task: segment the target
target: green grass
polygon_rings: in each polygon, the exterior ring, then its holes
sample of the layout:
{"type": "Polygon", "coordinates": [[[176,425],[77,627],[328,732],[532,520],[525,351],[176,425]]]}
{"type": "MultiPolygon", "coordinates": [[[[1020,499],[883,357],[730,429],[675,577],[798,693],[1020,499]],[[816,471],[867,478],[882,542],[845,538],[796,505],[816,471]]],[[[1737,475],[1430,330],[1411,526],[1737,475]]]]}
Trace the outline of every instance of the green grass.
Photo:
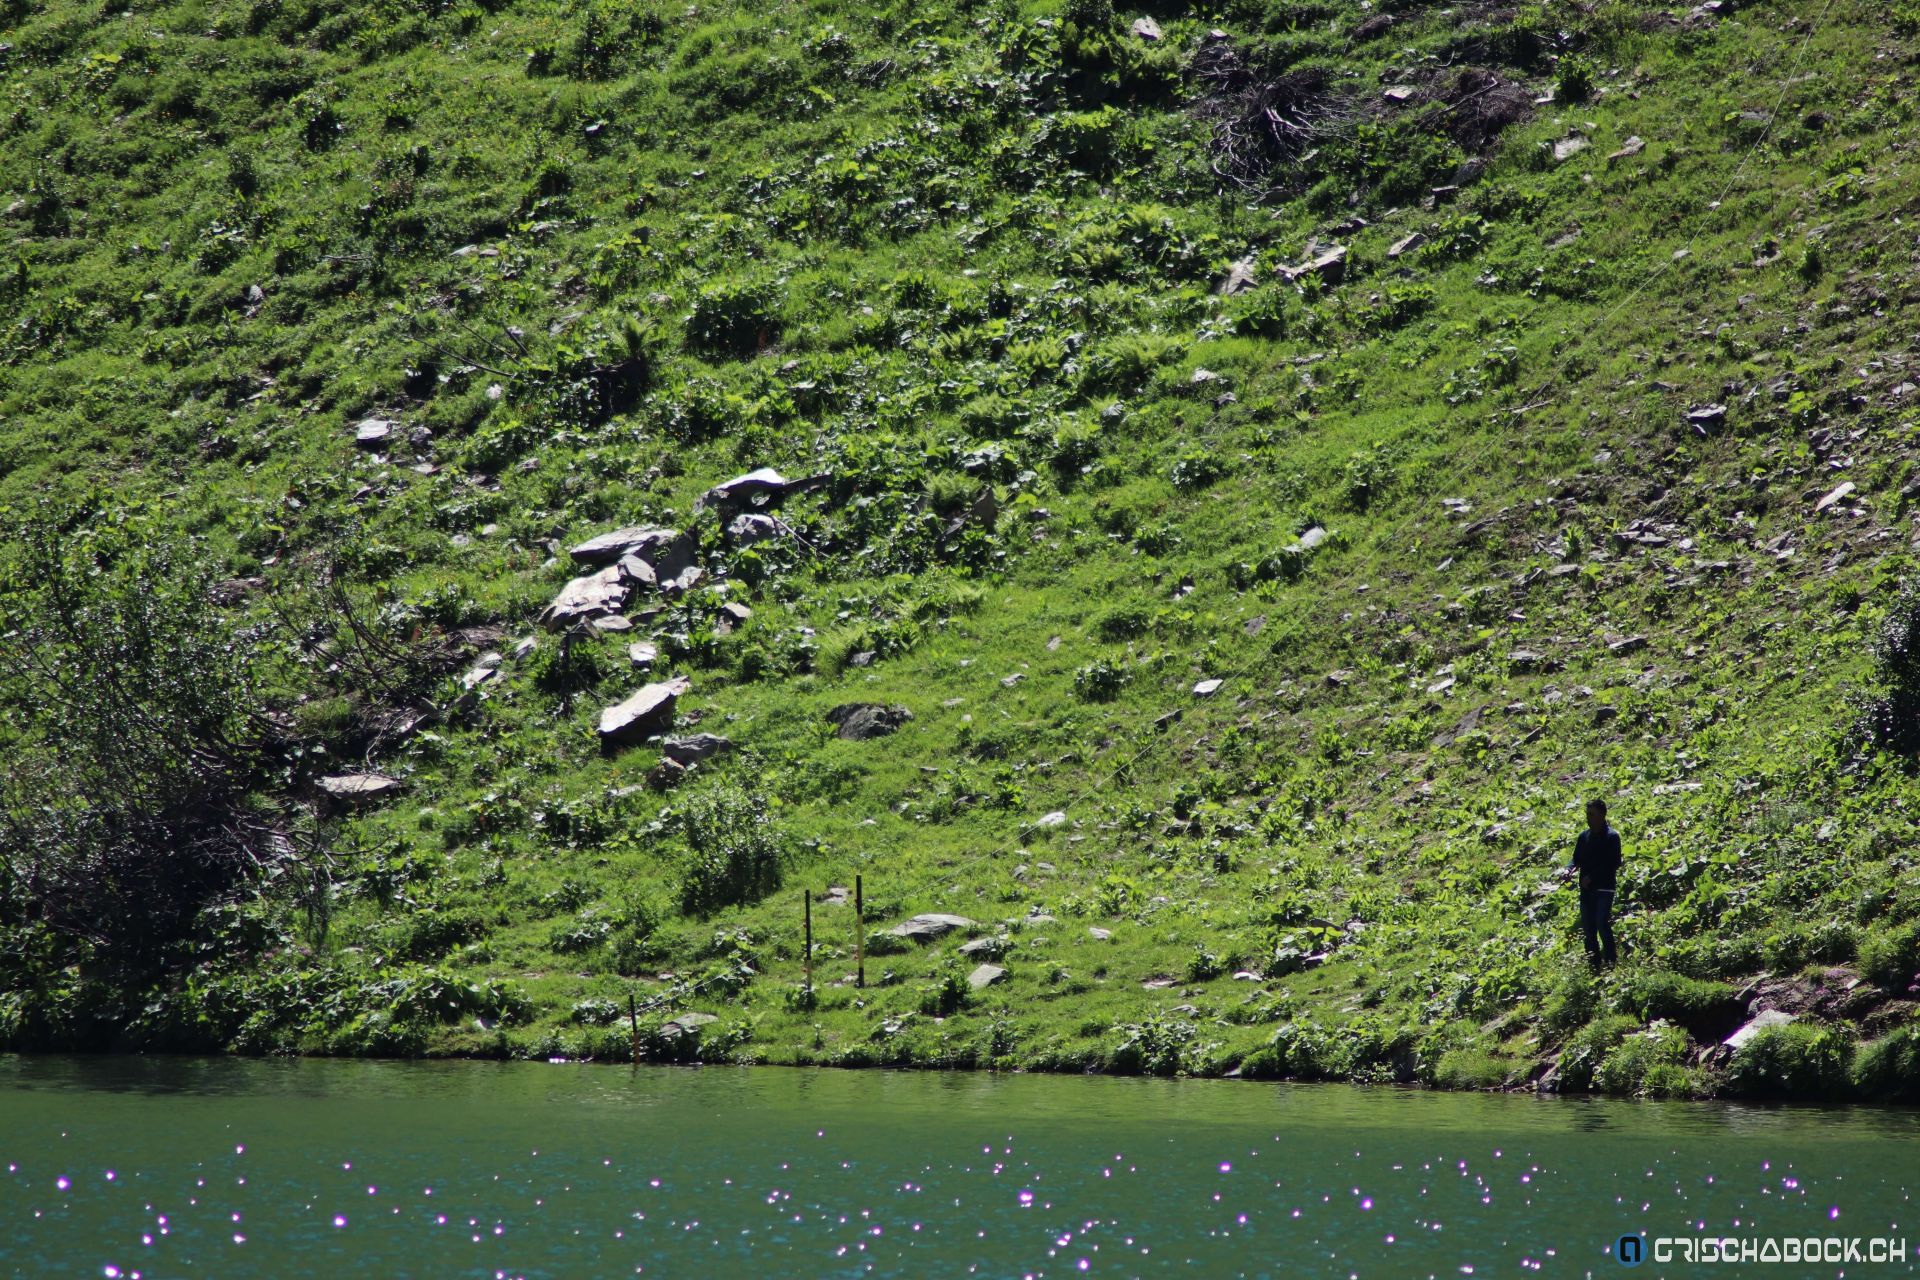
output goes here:
{"type": "MultiPolygon", "coordinates": [[[[21,876],[5,883],[0,1043],[312,1052],[626,1057],[630,995],[652,1057],[1523,1084],[1550,1062],[1568,1086],[1691,1096],[1723,1085],[1690,1043],[1756,975],[1853,961],[1888,1000],[1905,999],[1919,899],[1908,762],[1852,749],[1853,696],[1877,677],[1868,647],[1910,567],[1912,257],[1897,227],[1913,162],[1912,38],[1871,5],[1776,0],[1677,25],[1638,3],[1480,13],[1401,5],[1389,38],[1357,39],[1358,3],[1167,12],[1156,45],[1081,3],[661,7],[533,2],[437,7],[178,0],[110,14],[67,2],[0,13],[0,230],[0,501],[11,521],[185,543],[211,578],[265,578],[221,615],[253,632],[262,706],[289,724],[286,763],[254,790],[299,853],[233,881],[154,957],[47,926],[21,876]],[[1215,25],[1252,66],[1330,69],[1336,126],[1265,194],[1216,176],[1198,59],[1215,25]],[[565,548],[621,524],[693,528],[707,580],[636,631],[560,644],[534,618],[572,574],[565,548]],[[1554,878],[1593,794],[1627,836],[1617,974],[1581,979],[1573,889],[1554,878]],[[680,721],[735,743],[668,793],[649,788],[656,749],[600,750],[597,713],[663,672],[689,678],[680,721]],[[695,501],[714,483],[759,465],[833,478],[781,511],[800,537],[740,549],[695,501]],[[340,619],[313,609],[320,558],[340,564],[357,610],[422,673],[399,698],[329,665],[340,619]],[[884,930],[924,910],[964,914],[1002,942],[1004,981],[973,991],[959,936],[888,949],[884,930]],[[862,876],[867,898],[867,986],[855,988],[852,908],[815,902],[814,993],[804,991],[801,897],[862,876]],[[1460,131],[1463,65],[1520,87],[1522,112],[1484,144],[1460,131]],[[310,779],[365,763],[405,782],[397,798],[357,814],[314,809],[310,779]],[[914,717],[888,738],[839,740],[825,713],[853,700],[906,706],[914,717]],[[1328,241],[1349,248],[1340,283],[1277,275],[1328,241]],[[453,680],[524,636],[537,643],[468,695],[453,680]],[[355,448],[353,424],[374,415],[398,424],[385,453],[355,448]],[[653,633],[664,657],[642,677],[626,646],[653,633]],[[1247,256],[1258,281],[1234,297],[1213,290],[1247,256]],[[1725,424],[1702,436],[1682,414],[1722,402],[1725,424]],[[720,1016],[695,1036],[665,1026],[687,1009],[720,1016]],[[998,514],[948,531],[986,487],[998,514]],[[378,732],[401,709],[432,713],[411,734],[378,732]]],[[[1824,1040],[1816,1067],[1734,1066],[1734,1087],[1837,1089],[1845,1058],[1824,1040]]],[[[12,689],[0,749],[37,760],[61,715],[12,689]]],[[[13,574],[4,631],[33,616],[40,584],[13,574]]],[[[1820,1014],[1851,1045],[1868,1005],[1820,1014]]]]}

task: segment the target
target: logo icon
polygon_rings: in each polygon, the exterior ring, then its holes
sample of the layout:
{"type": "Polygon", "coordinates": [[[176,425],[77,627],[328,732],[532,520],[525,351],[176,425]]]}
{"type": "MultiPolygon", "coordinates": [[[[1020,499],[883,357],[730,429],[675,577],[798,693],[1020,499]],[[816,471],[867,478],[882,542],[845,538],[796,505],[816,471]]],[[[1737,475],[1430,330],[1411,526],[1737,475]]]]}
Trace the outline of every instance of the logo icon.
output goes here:
{"type": "Polygon", "coordinates": [[[1616,1256],[1621,1265],[1630,1267],[1639,1265],[1644,1259],[1644,1241],[1639,1235],[1627,1234],[1618,1238],[1615,1247],[1616,1256]]]}

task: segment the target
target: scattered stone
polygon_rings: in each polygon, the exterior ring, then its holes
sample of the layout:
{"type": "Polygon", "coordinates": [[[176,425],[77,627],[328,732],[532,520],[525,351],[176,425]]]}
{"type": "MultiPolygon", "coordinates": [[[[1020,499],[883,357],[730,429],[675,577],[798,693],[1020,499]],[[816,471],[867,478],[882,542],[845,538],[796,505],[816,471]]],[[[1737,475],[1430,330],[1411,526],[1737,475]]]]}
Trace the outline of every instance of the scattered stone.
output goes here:
{"type": "Polygon", "coordinates": [[[959,954],[970,958],[978,957],[988,959],[996,958],[1004,952],[1006,945],[1005,939],[996,937],[986,937],[967,942],[958,948],[959,954]]]}
{"type": "Polygon", "coordinates": [[[1246,621],[1243,625],[1243,632],[1250,637],[1257,636],[1265,627],[1267,620],[1266,615],[1257,615],[1246,621]]]}
{"type": "Polygon", "coordinates": [[[930,940],[960,929],[972,930],[979,927],[976,921],[961,916],[943,913],[922,913],[896,926],[888,932],[893,936],[918,940],[930,940]]]}
{"type": "Polygon", "coordinates": [[[666,548],[677,541],[687,540],[684,534],[675,530],[656,527],[631,526],[618,529],[594,537],[571,548],[569,554],[576,563],[596,566],[614,564],[631,554],[651,562],[662,558],[666,548]]]}
{"type": "Polygon", "coordinates": [[[1008,688],[1012,688],[1019,684],[1025,677],[1023,673],[1016,672],[1002,678],[999,683],[1004,687],[1008,688]]]}
{"type": "Polygon", "coordinates": [[[1856,486],[1854,482],[1846,481],[1835,487],[1818,500],[1815,506],[1815,514],[1823,513],[1856,491],[1856,486]]]}
{"type": "Polygon", "coordinates": [[[687,767],[733,749],[733,742],[724,736],[708,733],[700,733],[683,737],[667,737],[662,744],[663,756],[687,767]]]}
{"type": "Polygon", "coordinates": [[[829,886],[817,899],[824,905],[836,905],[843,906],[849,904],[852,900],[852,890],[845,886],[829,886]]]}
{"type": "Polygon", "coordinates": [[[1134,20],[1130,28],[1132,35],[1142,40],[1150,42],[1156,42],[1162,39],[1163,33],[1156,21],[1150,17],[1143,16],[1134,20]]]}
{"type": "Polygon", "coordinates": [[[744,622],[752,616],[752,609],[742,602],[730,601],[721,606],[720,612],[736,623],[744,622]]]}
{"type": "Polygon", "coordinates": [[[1617,656],[1624,656],[1646,648],[1649,642],[1648,637],[1644,635],[1633,635],[1608,642],[1609,652],[1617,656]]]}
{"type": "Polygon", "coordinates": [[[1111,930],[1099,927],[1089,927],[1088,932],[1090,937],[1096,941],[1103,941],[1110,940],[1113,936],[1111,930]]]}
{"type": "Polygon", "coordinates": [[[1509,666],[1518,671],[1530,671],[1538,669],[1544,661],[1543,656],[1537,652],[1525,649],[1514,649],[1506,656],[1509,666]]]}
{"type": "Polygon", "coordinates": [[[1241,981],[1261,981],[1262,975],[1250,970],[1240,970],[1231,975],[1232,980],[1241,981]]]}
{"type": "Polygon", "coordinates": [[[1407,85],[1395,85],[1382,90],[1382,96],[1390,101],[1403,103],[1413,98],[1416,93],[1415,87],[1407,85]]]}
{"type": "Polygon", "coordinates": [[[1425,690],[1427,694],[1437,696],[1445,693],[1455,685],[1456,679],[1452,676],[1446,676],[1428,685],[1425,690]]]}
{"type": "Polygon", "coordinates": [[[361,448],[376,449],[384,445],[392,437],[393,425],[390,421],[375,417],[369,417],[358,422],[355,427],[355,444],[361,448]]]}
{"type": "Polygon", "coordinates": [[[862,741],[892,734],[913,718],[911,711],[903,706],[870,703],[849,703],[834,707],[826,713],[826,719],[837,727],[837,736],[845,740],[862,741]]]}
{"type": "Polygon", "coordinates": [[[668,758],[663,758],[645,774],[645,781],[650,788],[657,791],[666,791],[678,786],[688,774],[688,767],[668,758]]]}
{"type": "Polygon", "coordinates": [[[773,468],[760,468],[727,481],[708,490],[699,501],[699,505],[724,511],[744,508],[769,509],[776,507],[789,495],[814,488],[827,482],[831,477],[827,472],[800,479],[788,479],[773,468]]]}
{"type": "Polygon", "coordinates": [[[1210,696],[1223,686],[1225,680],[1218,678],[1210,678],[1198,681],[1193,687],[1192,691],[1194,695],[1203,697],[1210,696]]]}
{"type": "Polygon", "coordinates": [[[1645,140],[1636,134],[1626,139],[1620,148],[1609,154],[1607,158],[1610,162],[1632,157],[1640,154],[1645,149],[1645,140]]]}
{"type": "Polygon", "coordinates": [[[338,775],[321,777],[317,784],[320,790],[332,800],[354,806],[370,803],[398,791],[403,785],[400,780],[381,774],[360,774],[338,775]]]}
{"type": "Polygon", "coordinates": [[[744,513],[734,518],[727,526],[727,534],[736,543],[749,546],[772,539],[790,531],[782,521],[770,515],[755,513],[744,513]]]}
{"type": "Polygon", "coordinates": [[[1318,276],[1327,284],[1338,284],[1344,279],[1345,263],[1348,251],[1346,247],[1335,245],[1321,252],[1301,264],[1280,268],[1280,275],[1289,282],[1294,282],[1310,274],[1318,276]]]}
{"type": "Polygon", "coordinates": [[[700,1028],[720,1020],[716,1015],[697,1012],[691,1012],[678,1015],[662,1025],[661,1034],[670,1038],[689,1033],[698,1034],[700,1028]]]}
{"type": "Polygon", "coordinates": [[[1152,990],[1169,989],[1178,985],[1172,977],[1157,976],[1144,979],[1141,985],[1145,989],[1152,990]]]}
{"type": "Polygon", "coordinates": [[[604,746],[625,745],[664,733],[671,727],[678,696],[689,691],[690,683],[682,676],[670,680],[649,684],[624,701],[604,709],[599,719],[599,735],[604,746]]]}
{"type": "Polygon", "coordinates": [[[1227,275],[1217,289],[1218,293],[1225,296],[1236,295],[1253,286],[1257,283],[1254,258],[1250,256],[1232,263],[1227,275]]]}
{"type": "Polygon", "coordinates": [[[1552,151],[1554,162],[1563,162],[1585,150],[1591,145],[1590,140],[1583,135],[1573,134],[1554,143],[1552,151]]]}
{"type": "Polygon", "coordinates": [[[1725,423],[1727,410],[1725,404],[1711,403],[1690,408],[1685,416],[1685,420],[1698,434],[1705,436],[1722,427],[1725,423]]]}
{"type": "Polygon", "coordinates": [[[1067,814],[1063,811],[1052,811],[1035,820],[1033,826],[1037,828],[1051,828],[1063,825],[1068,821],[1067,814]]]}
{"type": "Polygon", "coordinates": [[[534,636],[528,636],[517,641],[513,648],[512,655],[515,660],[523,659],[538,647],[538,638],[534,636]]]}
{"type": "Polygon", "coordinates": [[[489,652],[481,656],[476,662],[475,666],[462,677],[463,688],[470,691],[496,676],[503,660],[502,655],[496,652],[489,652]]]}
{"type": "Polygon", "coordinates": [[[1426,243],[1428,238],[1425,233],[1415,231],[1403,237],[1390,246],[1387,251],[1387,256],[1391,259],[1396,259],[1407,253],[1420,247],[1426,243]]]}
{"type": "Polygon", "coordinates": [[[1763,1031],[1771,1027],[1788,1025],[1796,1020],[1795,1015],[1778,1010],[1768,1009],[1759,1012],[1725,1039],[1722,1043],[1737,1052],[1763,1031]]]}
{"type": "Polygon", "coordinates": [[[968,981],[970,988],[974,990],[982,990],[1005,979],[1007,972],[1005,968],[990,964],[981,964],[969,974],[968,981]]]}
{"type": "Polygon", "coordinates": [[[649,641],[637,641],[629,646],[628,653],[631,663],[636,667],[644,669],[649,668],[659,659],[659,649],[656,643],[649,641]]]}
{"type": "Polygon", "coordinates": [[[1384,34],[1394,25],[1395,19],[1392,14],[1380,13],[1366,18],[1354,28],[1353,35],[1356,40],[1369,40],[1384,34]]]}
{"type": "Polygon", "coordinates": [[[613,634],[628,632],[633,629],[633,622],[627,617],[616,615],[608,615],[591,619],[590,624],[596,631],[613,634]]]}
{"type": "Polygon", "coordinates": [[[628,581],[617,566],[610,566],[592,574],[570,580],[540,616],[540,620],[551,629],[562,630],[578,622],[619,612],[627,602],[630,592],[628,581]]]}
{"type": "Polygon", "coordinates": [[[1618,717],[1619,711],[1616,706],[1602,704],[1595,707],[1592,713],[1592,721],[1595,726],[1602,726],[1611,722],[1618,717]]]}
{"type": "Polygon", "coordinates": [[[1357,673],[1352,669],[1337,669],[1325,675],[1325,682],[1330,686],[1337,688],[1344,687],[1352,681],[1357,673]]]}

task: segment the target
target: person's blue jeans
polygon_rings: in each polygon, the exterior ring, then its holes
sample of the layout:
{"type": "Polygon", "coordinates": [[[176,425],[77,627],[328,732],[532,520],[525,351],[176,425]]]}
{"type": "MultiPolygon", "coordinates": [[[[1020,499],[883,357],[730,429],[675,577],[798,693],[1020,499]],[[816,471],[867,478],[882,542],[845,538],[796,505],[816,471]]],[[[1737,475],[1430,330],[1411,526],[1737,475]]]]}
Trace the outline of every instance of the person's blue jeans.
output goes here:
{"type": "Polygon", "coordinates": [[[1616,949],[1610,918],[1616,891],[1584,889],[1580,891],[1580,920],[1586,950],[1591,960],[1609,965],[1616,961],[1616,949]]]}

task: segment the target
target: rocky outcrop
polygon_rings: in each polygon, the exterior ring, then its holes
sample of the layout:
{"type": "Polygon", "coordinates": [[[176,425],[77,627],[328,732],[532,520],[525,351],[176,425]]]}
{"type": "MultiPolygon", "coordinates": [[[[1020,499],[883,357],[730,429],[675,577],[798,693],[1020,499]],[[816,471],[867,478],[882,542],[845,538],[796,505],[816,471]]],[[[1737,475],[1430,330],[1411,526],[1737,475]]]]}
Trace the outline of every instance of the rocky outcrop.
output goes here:
{"type": "Polygon", "coordinates": [[[677,678],[649,684],[622,702],[606,708],[601,714],[598,728],[603,747],[617,747],[633,744],[664,733],[671,728],[678,696],[690,691],[690,683],[684,678],[677,678]]]}

